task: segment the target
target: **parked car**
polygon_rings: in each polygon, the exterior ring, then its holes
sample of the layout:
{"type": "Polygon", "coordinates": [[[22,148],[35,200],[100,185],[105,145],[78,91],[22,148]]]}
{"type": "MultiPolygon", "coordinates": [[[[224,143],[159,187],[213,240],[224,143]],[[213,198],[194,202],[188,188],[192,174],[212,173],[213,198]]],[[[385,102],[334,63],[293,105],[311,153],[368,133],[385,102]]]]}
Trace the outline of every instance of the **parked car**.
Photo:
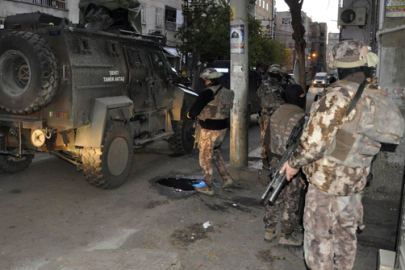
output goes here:
{"type": "Polygon", "coordinates": [[[325,86],[329,85],[329,81],[328,74],[324,72],[320,72],[315,74],[315,77],[313,81],[313,85],[314,87],[318,87],[320,85],[324,87],[327,87],[325,86]]]}

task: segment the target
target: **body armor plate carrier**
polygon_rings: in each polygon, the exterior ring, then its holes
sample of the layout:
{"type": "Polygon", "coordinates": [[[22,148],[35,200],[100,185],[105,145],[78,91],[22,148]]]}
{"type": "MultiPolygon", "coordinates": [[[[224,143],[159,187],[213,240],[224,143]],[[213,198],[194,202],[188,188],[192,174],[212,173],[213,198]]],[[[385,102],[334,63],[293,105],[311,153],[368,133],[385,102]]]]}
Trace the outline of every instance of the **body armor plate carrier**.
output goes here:
{"type": "MultiPolygon", "coordinates": [[[[349,167],[362,168],[369,167],[373,158],[379,151],[382,143],[398,144],[404,132],[404,119],[397,105],[390,100],[385,92],[380,89],[371,89],[366,87],[362,95],[356,105],[354,116],[350,117],[353,113],[349,114],[349,119],[343,124],[331,142],[325,153],[325,157],[332,161],[349,167]]],[[[346,88],[353,97],[359,87],[359,83],[350,82],[346,80],[336,82],[336,87],[346,88]]]]}
{"type": "Polygon", "coordinates": [[[208,119],[219,120],[229,118],[230,109],[234,106],[233,105],[234,92],[223,87],[219,85],[217,86],[209,86],[208,89],[212,90],[214,94],[214,99],[209,102],[206,106],[201,112],[198,117],[199,120],[204,120],[208,119]]]}

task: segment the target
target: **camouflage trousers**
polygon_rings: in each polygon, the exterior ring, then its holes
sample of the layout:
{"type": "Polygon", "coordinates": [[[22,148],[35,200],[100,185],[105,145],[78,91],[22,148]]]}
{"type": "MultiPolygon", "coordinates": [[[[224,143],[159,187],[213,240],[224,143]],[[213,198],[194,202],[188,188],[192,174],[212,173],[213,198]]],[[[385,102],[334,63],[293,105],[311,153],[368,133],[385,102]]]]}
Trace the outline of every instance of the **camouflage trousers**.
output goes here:
{"type": "Polygon", "coordinates": [[[306,262],[309,268],[313,270],[335,269],[344,270],[352,269],[354,264],[357,247],[357,241],[356,232],[358,224],[362,222],[363,216],[363,208],[360,194],[356,194],[348,196],[337,196],[331,195],[322,191],[310,183],[306,197],[306,203],[304,213],[304,249],[306,262]]]}
{"type": "Polygon", "coordinates": [[[266,211],[263,220],[267,228],[268,227],[275,227],[279,219],[280,204],[284,201],[284,208],[282,213],[281,224],[281,232],[287,234],[292,233],[297,223],[297,213],[300,196],[299,198],[299,192],[301,185],[299,178],[300,177],[296,177],[284,187],[280,193],[277,199],[273,205],[266,204],[266,211]]]}
{"type": "MultiPolygon", "coordinates": [[[[266,135],[266,131],[269,127],[270,123],[270,116],[265,114],[262,114],[262,125],[260,126],[261,128],[261,137],[262,141],[261,148],[261,156],[262,160],[267,159],[268,161],[268,157],[266,147],[265,139],[266,135]]],[[[268,165],[268,162],[267,163],[268,165]]]]}
{"type": "Polygon", "coordinates": [[[204,177],[204,181],[208,187],[213,187],[213,163],[216,166],[224,181],[231,178],[231,177],[227,170],[223,159],[218,148],[221,144],[225,136],[227,129],[219,130],[209,130],[201,128],[198,146],[199,148],[199,160],[202,171],[204,177]]]}

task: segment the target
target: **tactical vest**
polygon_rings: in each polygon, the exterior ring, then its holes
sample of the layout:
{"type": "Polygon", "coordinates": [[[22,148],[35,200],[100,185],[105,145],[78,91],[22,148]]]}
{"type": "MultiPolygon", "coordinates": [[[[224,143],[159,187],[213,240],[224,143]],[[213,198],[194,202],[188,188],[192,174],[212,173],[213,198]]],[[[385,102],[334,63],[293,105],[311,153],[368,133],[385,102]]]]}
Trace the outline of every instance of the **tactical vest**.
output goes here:
{"type": "Polygon", "coordinates": [[[267,111],[271,112],[278,108],[281,105],[285,103],[282,97],[282,94],[284,91],[275,78],[271,78],[268,80],[263,80],[262,83],[257,91],[257,94],[260,99],[261,103],[261,108],[264,109],[264,113],[267,111]]]}
{"type": "Polygon", "coordinates": [[[278,109],[274,113],[270,118],[271,142],[271,152],[278,155],[282,156],[286,150],[286,144],[289,136],[294,127],[305,115],[304,110],[297,106],[292,104],[284,104],[278,109]]]}
{"type": "Polygon", "coordinates": [[[229,118],[230,109],[233,107],[234,92],[223,87],[219,85],[217,86],[210,86],[205,90],[209,89],[213,91],[214,95],[214,99],[210,101],[197,117],[200,120],[212,119],[217,120],[225,119],[229,118]]]}
{"type": "MultiPolygon", "coordinates": [[[[355,107],[334,137],[325,152],[325,158],[337,163],[350,167],[359,168],[369,167],[373,158],[379,151],[382,143],[398,144],[404,132],[404,119],[397,105],[390,100],[385,92],[380,89],[372,89],[366,87],[355,107]]],[[[341,87],[347,89],[353,98],[360,84],[344,80],[342,80],[335,83],[336,87],[341,87]]]]}

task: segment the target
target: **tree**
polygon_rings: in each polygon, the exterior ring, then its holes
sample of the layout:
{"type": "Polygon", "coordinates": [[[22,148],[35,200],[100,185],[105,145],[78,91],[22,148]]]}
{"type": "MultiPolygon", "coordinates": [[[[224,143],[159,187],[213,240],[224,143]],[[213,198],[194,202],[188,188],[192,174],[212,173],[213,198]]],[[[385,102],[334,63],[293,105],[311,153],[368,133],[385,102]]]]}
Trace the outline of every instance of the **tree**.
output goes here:
{"type": "MultiPolygon", "coordinates": [[[[230,37],[229,39],[230,28],[231,8],[230,10],[229,0],[220,0],[216,1],[210,0],[191,0],[188,4],[188,10],[187,6],[183,6],[184,22],[184,26],[180,28],[176,37],[184,41],[184,45],[177,46],[180,52],[193,52],[195,57],[193,65],[194,74],[198,74],[199,69],[197,65],[200,62],[211,62],[218,59],[229,59],[230,53],[230,37]]],[[[270,40],[262,34],[261,26],[261,21],[256,20],[253,16],[249,15],[249,62],[250,66],[257,66],[257,64],[269,65],[276,62],[282,64],[288,62],[290,55],[286,49],[285,45],[277,41],[270,40]]]]}
{"type": "Polygon", "coordinates": [[[302,24],[301,11],[304,0],[285,0],[286,4],[289,6],[292,19],[293,37],[295,41],[295,48],[298,53],[299,62],[300,66],[300,77],[299,82],[302,87],[306,92],[306,83],[305,72],[305,54],[306,42],[304,38],[305,30],[304,26],[302,24]]]}
{"type": "Polygon", "coordinates": [[[217,59],[230,54],[229,35],[231,11],[229,5],[229,0],[221,0],[217,1],[207,0],[191,0],[188,5],[183,5],[184,25],[180,28],[176,37],[181,38],[185,44],[178,46],[178,50],[186,54],[192,52],[194,56],[193,67],[193,74],[198,74],[199,72],[198,62],[210,62],[215,59],[217,59]]]}
{"type": "Polygon", "coordinates": [[[261,22],[249,14],[249,66],[256,66],[260,64],[267,66],[269,66],[274,63],[279,63],[281,66],[289,62],[290,56],[290,52],[284,44],[276,40],[271,40],[267,37],[263,35],[262,30],[261,22]]]}

